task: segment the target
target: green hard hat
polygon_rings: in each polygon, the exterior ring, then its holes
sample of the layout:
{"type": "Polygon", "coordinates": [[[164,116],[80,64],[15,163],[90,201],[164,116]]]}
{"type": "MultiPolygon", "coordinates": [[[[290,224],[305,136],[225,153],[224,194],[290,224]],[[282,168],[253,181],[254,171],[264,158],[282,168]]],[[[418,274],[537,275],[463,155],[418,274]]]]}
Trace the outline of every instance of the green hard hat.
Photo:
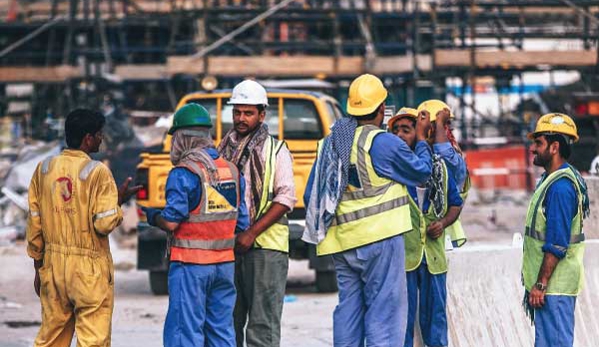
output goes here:
{"type": "Polygon", "coordinates": [[[196,103],[190,103],[177,110],[174,116],[173,123],[171,127],[168,132],[169,135],[171,135],[177,130],[182,128],[193,127],[206,127],[211,128],[212,126],[211,118],[208,111],[202,106],[196,103]]]}

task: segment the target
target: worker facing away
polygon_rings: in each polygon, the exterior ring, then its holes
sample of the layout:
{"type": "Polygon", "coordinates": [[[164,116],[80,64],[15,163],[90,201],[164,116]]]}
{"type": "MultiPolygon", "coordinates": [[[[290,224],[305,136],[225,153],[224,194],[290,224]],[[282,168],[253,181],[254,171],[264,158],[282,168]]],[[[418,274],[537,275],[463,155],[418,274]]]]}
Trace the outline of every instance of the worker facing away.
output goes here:
{"type": "Polygon", "coordinates": [[[175,113],[173,123],[168,133],[172,135],[170,158],[174,167],[169,173],[165,190],[166,204],[163,210],[144,208],[149,224],[160,228],[168,233],[170,262],[168,279],[169,293],[169,305],[164,328],[163,341],[164,347],[221,346],[235,347],[235,335],[233,323],[233,312],[236,296],[234,281],[234,254],[235,232],[245,230],[249,223],[246,206],[242,198],[244,180],[235,166],[219,156],[210,133],[212,125],[208,110],[197,104],[191,103],[182,107],[175,113]]]}
{"type": "Polygon", "coordinates": [[[77,346],[111,346],[111,325],[113,308],[114,272],[108,236],[123,220],[120,205],[142,187],[129,187],[130,177],[118,190],[109,168],[103,164],[90,158],[89,154],[98,152],[103,139],[104,116],[99,112],[86,109],[76,109],[68,114],[65,123],[66,149],[56,156],[50,157],[39,163],[33,175],[29,189],[29,212],[27,226],[28,255],[34,259],[35,275],[34,288],[41,301],[42,323],[33,346],[69,347],[75,331],[77,335],[77,346]]]}
{"type": "Polygon", "coordinates": [[[403,346],[407,321],[407,294],[403,234],[412,229],[407,186],[425,184],[431,173],[431,151],[425,140],[430,128],[429,117],[421,117],[417,121],[415,154],[400,138],[381,130],[387,92],[379,78],[369,74],[364,74],[355,79],[350,86],[347,107],[350,117],[339,119],[333,127],[331,135],[320,141],[316,160],[311,171],[304,196],[307,212],[303,240],[317,245],[317,255],[333,254],[339,289],[339,302],[333,314],[334,346],[403,346]]]}
{"type": "Polygon", "coordinates": [[[534,156],[533,164],[546,169],[536,187],[527,212],[525,230],[522,275],[525,292],[524,304],[535,326],[535,347],[572,347],[574,339],[574,314],[576,299],[582,287],[584,271],[583,264],[584,245],[583,220],[589,213],[589,201],[586,184],[578,171],[567,162],[571,152],[571,144],[578,140],[577,127],[569,116],[557,113],[551,113],[543,116],[538,120],[535,131],[527,135],[532,142],[531,151],[534,156]]]}
{"type": "MultiPolygon", "coordinates": [[[[440,157],[445,163],[449,173],[457,184],[462,200],[465,201],[471,186],[471,182],[461,148],[453,135],[452,121],[455,117],[453,113],[447,104],[440,100],[431,99],[424,102],[419,105],[417,111],[422,112],[429,115],[432,123],[432,132],[429,141],[432,145],[434,153],[440,157]],[[442,112],[449,112],[450,117],[445,117],[441,120],[436,119],[442,112]]],[[[467,239],[465,232],[459,219],[451,225],[446,227],[446,233],[450,236],[453,247],[461,247],[466,243],[467,239]]]]}
{"type": "Polygon", "coordinates": [[[249,211],[251,227],[236,236],[236,254],[235,282],[238,294],[234,315],[237,346],[243,347],[245,342],[248,347],[278,347],[280,343],[282,310],[288,269],[289,228],[286,214],[292,210],[296,202],[292,162],[292,157],[285,143],[274,139],[269,133],[268,126],[264,123],[268,102],[266,90],[255,81],[245,80],[234,87],[228,104],[233,106],[232,118],[234,127],[224,136],[219,146],[219,154],[236,165],[248,181],[243,195],[249,211]]]}
{"type": "MultiPolygon", "coordinates": [[[[410,208],[413,230],[405,234],[406,270],[408,293],[408,320],[404,347],[414,346],[414,329],[417,313],[423,340],[426,346],[448,346],[448,327],[446,309],[447,295],[446,274],[448,269],[445,251],[445,229],[456,221],[461,211],[462,201],[456,184],[443,159],[435,153],[433,157],[433,170],[430,179],[423,185],[407,187],[410,199],[410,208]]],[[[417,109],[402,108],[389,122],[389,128],[411,148],[416,146],[416,121],[418,117],[417,109]]],[[[445,109],[435,115],[437,124],[444,122],[449,116],[449,110],[445,109]]],[[[438,128],[434,142],[446,143],[447,139],[444,131],[440,133],[438,128]]]]}

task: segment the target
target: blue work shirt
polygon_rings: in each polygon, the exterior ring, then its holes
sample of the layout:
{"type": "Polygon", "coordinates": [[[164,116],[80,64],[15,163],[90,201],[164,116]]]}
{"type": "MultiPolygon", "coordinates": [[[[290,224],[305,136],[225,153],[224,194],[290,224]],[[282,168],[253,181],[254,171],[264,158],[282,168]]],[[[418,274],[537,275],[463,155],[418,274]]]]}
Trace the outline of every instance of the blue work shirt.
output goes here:
{"type": "MultiPolygon", "coordinates": [[[[450,173],[448,176],[448,184],[447,201],[449,207],[454,206],[462,206],[463,200],[460,195],[454,179],[450,173]]],[[[429,191],[431,191],[427,188],[424,195],[423,208],[423,213],[427,213],[430,206],[429,191]]],[[[416,186],[408,186],[407,188],[410,195],[416,204],[419,205],[416,186]]]]}
{"type": "Polygon", "coordinates": [[[462,187],[466,179],[467,175],[467,167],[464,158],[453,147],[450,142],[444,142],[442,143],[437,143],[433,144],[433,151],[441,157],[445,162],[447,166],[448,170],[453,177],[458,187],[462,187]]]}
{"type": "MultiPolygon", "coordinates": [[[[369,151],[372,161],[374,170],[378,176],[392,180],[407,186],[412,185],[419,185],[425,183],[431,175],[432,169],[432,156],[430,146],[424,141],[418,141],[414,151],[400,138],[390,133],[379,133],[374,137],[373,142],[369,151]]],[[[308,206],[315,173],[315,166],[314,164],[310,173],[304,194],[304,203],[306,207],[308,206]]]]}
{"type": "MultiPolygon", "coordinates": [[[[545,243],[542,248],[542,251],[551,253],[560,259],[564,258],[570,242],[572,221],[578,212],[578,198],[574,184],[570,179],[563,177],[552,183],[548,189],[543,203],[546,220],[546,236],[545,243]]],[[[568,167],[567,162],[558,169],[563,169],[568,167]]]]}
{"type": "MultiPolygon", "coordinates": [[[[170,222],[179,223],[186,221],[189,217],[189,212],[194,210],[200,202],[202,192],[202,188],[199,176],[185,168],[179,167],[175,167],[169,173],[165,189],[166,199],[166,205],[161,214],[162,218],[170,222]]],[[[243,195],[239,198],[240,204],[238,207],[238,216],[236,228],[237,232],[244,231],[250,226],[249,215],[243,195]]],[[[205,150],[213,159],[219,158],[218,152],[214,149],[210,148],[205,150]]],[[[240,174],[240,192],[245,192],[245,182],[244,177],[240,174]]]]}

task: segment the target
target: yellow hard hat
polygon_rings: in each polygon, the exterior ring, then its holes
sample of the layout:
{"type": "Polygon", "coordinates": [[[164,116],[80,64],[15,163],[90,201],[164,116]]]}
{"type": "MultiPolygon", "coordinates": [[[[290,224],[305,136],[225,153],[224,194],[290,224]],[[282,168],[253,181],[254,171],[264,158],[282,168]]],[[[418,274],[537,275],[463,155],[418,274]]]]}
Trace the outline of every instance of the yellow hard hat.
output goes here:
{"type": "Polygon", "coordinates": [[[368,115],[374,112],[385,100],[387,98],[388,92],[379,78],[370,74],[363,74],[355,79],[351,84],[349,90],[349,95],[347,103],[347,110],[348,114],[356,117],[368,115]]]}
{"type": "Polygon", "coordinates": [[[528,134],[527,137],[532,140],[536,134],[540,134],[544,133],[549,134],[561,134],[569,136],[576,142],[580,139],[579,138],[576,125],[572,119],[572,118],[567,115],[559,113],[550,113],[542,116],[537,122],[536,127],[534,132],[528,134]]]}
{"type": "Polygon", "coordinates": [[[418,117],[418,112],[417,110],[413,108],[403,107],[390,119],[389,120],[387,124],[389,129],[391,129],[394,122],[401,118],[406,117],[411,117],[415,119],[418,117]]]}
{"type": "Polygon", "coordinates": [[[419,105],[417,111],[419,113],[424,110],[428,111],[430,116],[430,121],[432,122],[436,121],[437,113],[445,108],[447,108],[450,112],[450,118],[455,118],[455,117],[449,106],[444,102],[440,100],[432,99],[423,102],[419,105]]]}

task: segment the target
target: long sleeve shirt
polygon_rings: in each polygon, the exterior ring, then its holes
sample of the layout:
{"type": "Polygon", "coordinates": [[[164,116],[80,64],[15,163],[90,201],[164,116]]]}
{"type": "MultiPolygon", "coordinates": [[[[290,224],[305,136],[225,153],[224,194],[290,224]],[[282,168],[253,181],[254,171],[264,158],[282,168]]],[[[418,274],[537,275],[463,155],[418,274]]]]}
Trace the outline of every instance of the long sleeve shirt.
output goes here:
{"type": "MultiPolygon", "coordinates": [[[[372,160],[374,171],[380,176],[408,186],[412,185],[414,186],[422,184],[426,182],[430,176],[432,171],[432,164],[431,149],[425,141],[418,141],[414,151],[400,138],[390,133],[381,133],[376,135],[369,151],[372,160]]],[[[311,190],[313,184],[315,171],[315,165],[314,165],[309,176],[304,196],[304,200],[305,206],[308,206],[311,190]]]]}
{"type": "Polygon", "coordinates": [[[118,202],[118,191],[110,169],[100,162],[94,161],[83,151],[72,149],[65,149],[61,154],[39,164],[34,173],[29,188],[29,214],[27,222],[27,251],[29,256],[36,260],[42,259],[46,246],[50,244],[57,246],[110,252],[109,242],[106,236],[122,222],[122,212],[118,202]]]}
{"type": "MultiPolygon", "coordinates": [[[[200,178],[194,173],[185,168],[173,168],[169,174],[165,190],[166,198],[166,205],[161,214],[162,218],[170,222],[180,223],[188,219],[190,211],[193,211],[199,205],[202,192],[202,187],[200,183],[200,178]]],[[[246,230],[249,226],[249,216],[245,200],[241,197],[238,209],[238,214],[236,230],[238,232],[246,230]]],[[[207,149],[206,152],[214,159],[220,157],[215,149],[207,149]]],[[[240,192],[245,192],[245,178],[240,174],[240,192]]],[[[231,197],[232,206],[236,204],[236,197],[231,197]]]]}
{"type": "Polygon", "coordinates": [[[449,142],[444,142],[442,143],[437,143],[433,144],[433,151],[437,154],[444,160],[451,175],[453,175],[454,180],[459,188],[463,186],[467,176],[467,169],[465,161],[461,155],[457,152],[449,142]]]}
{"type": "MultiPolygon", "coordinates": [[[[565,177],[559,179],[552,183],[547,192],[543,204],[545,209],[546,223],[546,236],[545,243],[542,248],[543,252],[549,252],[561,259],[565,257],[570,241],[572,221],[577,213],[578,207],[578,199],[575,188],[571,180],[565,177]]],[[[563,164],[560,169],[566,168],[568,164],[563,164]]]]}

